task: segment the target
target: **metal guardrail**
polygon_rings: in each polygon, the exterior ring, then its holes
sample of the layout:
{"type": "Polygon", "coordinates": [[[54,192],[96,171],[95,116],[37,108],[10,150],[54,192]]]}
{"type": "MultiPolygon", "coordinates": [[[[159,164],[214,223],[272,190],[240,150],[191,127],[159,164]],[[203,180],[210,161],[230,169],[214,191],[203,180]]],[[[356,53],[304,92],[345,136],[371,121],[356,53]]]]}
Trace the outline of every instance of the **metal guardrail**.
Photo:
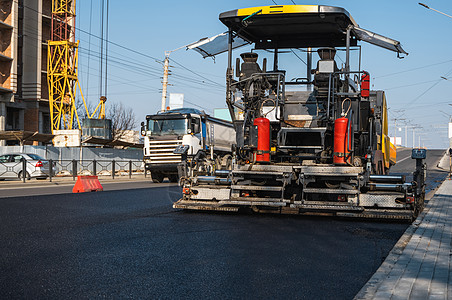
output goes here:
{"type": "Polygon", "coordinates": [[[78,175],[92,175],[109,176],[113,179],[116,177],[127,175],[130,179],[133,174],[142,174],[146,179],[147,173],[143,161],[139,160],[55,160],[49,159],[42,162],[42,166],[37,166],[36,161],[30,161],[24,160],[17,162],[0,162],[0,180],[17,178],[22,180],[25,183],[27,179],[36,178],[49,179],[51,182],[54,177],[72,177],[74,181],[78,175]]]}

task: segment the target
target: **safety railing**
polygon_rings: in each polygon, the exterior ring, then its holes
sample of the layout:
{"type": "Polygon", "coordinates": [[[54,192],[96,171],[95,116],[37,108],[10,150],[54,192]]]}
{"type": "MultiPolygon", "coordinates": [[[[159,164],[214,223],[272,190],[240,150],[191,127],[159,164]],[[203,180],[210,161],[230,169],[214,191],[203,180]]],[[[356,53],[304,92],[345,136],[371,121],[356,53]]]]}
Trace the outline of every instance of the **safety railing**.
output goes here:
{"type": "Polygon", "coordinates": [[[4,161],[0,163],[0,180],[11,179],[19,179],[25,182],[32,178],[43,179],[47,179],[51,181],[56,177],[72,177],[74,181],[78,175],[94,175],[110,177],[113,178],[127,176],[132,179],[132,175],[141,175],[146,178],[147,174],[143,161],[135,160],[50,160],[34,161],[25,160],[9,162],[4,161]]]}

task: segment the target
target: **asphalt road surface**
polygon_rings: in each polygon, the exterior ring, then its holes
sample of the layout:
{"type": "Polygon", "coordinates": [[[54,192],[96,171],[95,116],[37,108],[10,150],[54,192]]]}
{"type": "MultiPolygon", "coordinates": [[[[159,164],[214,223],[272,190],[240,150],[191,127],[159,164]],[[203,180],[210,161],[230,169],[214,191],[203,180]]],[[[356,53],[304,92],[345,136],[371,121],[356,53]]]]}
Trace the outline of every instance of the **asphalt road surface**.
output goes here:
{"type": "MultiPolygon", "coordinates": [[[[406,228],[408,224],[358,221],[321,217],[309,217],[187,212],[171,209],[172,202],[179,198],[181,188],[168,185],[152,186],[148,188],[91,193],[0,198],[0,216],[2,223],[0,230],[0,298],[32,298],[63,299],[98,298],[161,298],[165,299],[184,298],[254,298],[351,299],[374,273],[406,228]]],[[[402,165],[398,172],[409,173],[413,167],[407,165],[405,170],[402,165]]]]}

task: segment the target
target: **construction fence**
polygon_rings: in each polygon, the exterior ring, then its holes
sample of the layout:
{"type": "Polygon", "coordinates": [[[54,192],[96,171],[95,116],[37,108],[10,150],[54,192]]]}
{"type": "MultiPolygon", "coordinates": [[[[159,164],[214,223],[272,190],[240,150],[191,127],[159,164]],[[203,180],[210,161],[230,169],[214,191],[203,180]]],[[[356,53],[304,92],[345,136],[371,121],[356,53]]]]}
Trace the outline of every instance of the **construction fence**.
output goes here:
{"type": "Polygon", "coordinates": [[[0,162],[0,180],[11,179],[20,179],[24,182],[32,178],[43,179],[49,179],[51,182],[54,177],[72,177],[74,181],[78,175],[87,175],[108,176],[114,179],[115,177],[124,176],[132,177],[132,175],[140,175],[145,178],[150,175],[146,172],[142,161],[124,160],[116,161],[118,160],[58,160],[32,161],[24,159],[14,161],[0,162]]]}
{"type": "Polygon", "coordinates": [[[75,180],[78,175],[89,175],[108,176],[114,178],[120,176],[127,176],[130,178],[135,175],[147,176],[142,158],[142,149],[136,149],[87,148],[82,147],[66,148],[60,148],[48,146],[0,146],[0,155],[8,159],[0,161],[0,180],[9,179],[20,179],[24,181],[33,178],[51,180],[56,177],[71,177],[75,180]],[[41,161],[24,159],[21,153],[30,154],[36,154],[44,159],[41,161]]]}
{"type": "Polygon", "coordinates": [[[81,160],[118,160],[116,161],[125,160],[130,160],[143,161],[143,149],[125,149],[103,148],[75,147],[64,147],[42,146],[37,146],[25,145],[23,146],[0,146],[0,155],[6,154],[23,153],[29,153],[38,155],[47,160],[51,159],[55,161],[64,160],[70,160],[74,159],[81,160]]]}

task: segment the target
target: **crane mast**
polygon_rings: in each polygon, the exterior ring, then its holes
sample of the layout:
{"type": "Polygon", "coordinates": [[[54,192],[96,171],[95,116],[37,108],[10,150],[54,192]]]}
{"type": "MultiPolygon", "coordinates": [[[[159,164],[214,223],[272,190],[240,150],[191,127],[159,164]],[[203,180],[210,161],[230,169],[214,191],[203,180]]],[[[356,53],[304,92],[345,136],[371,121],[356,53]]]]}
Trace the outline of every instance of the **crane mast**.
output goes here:
{"type": "Polygon", "coordinates": [[[52,4],[51,39],[48,43],[48,74],[49,100],[51,119],[51,126],[52,134],[55,130],[68,129],[80,129],[80,123],[75,104],[76,88],[78,84],[78,76],[77,72],[78,60],[78,44],[80,43],[75,41],[75,0],[53,0],[52,4]]]}
{"type": "Polygon", "coordinates": [[[52,0],[52,7],[51,32],[51,38],[48,42],[48,60],[47,62],[49,94],[49,102],[51,118],[51,128],[52,132],[59,130],[80,130],[81,126],[75,100],[77,89],[79,89],[87,117],[91,120],[97,111],[99,119],[105,119],[105,106],[106,98],[102,97],[93,113],[90,114],[85,100],[82,93],[78,76],[78,51],[79,41],[75,41],[75,18],[76,0],[52,0]]]}

